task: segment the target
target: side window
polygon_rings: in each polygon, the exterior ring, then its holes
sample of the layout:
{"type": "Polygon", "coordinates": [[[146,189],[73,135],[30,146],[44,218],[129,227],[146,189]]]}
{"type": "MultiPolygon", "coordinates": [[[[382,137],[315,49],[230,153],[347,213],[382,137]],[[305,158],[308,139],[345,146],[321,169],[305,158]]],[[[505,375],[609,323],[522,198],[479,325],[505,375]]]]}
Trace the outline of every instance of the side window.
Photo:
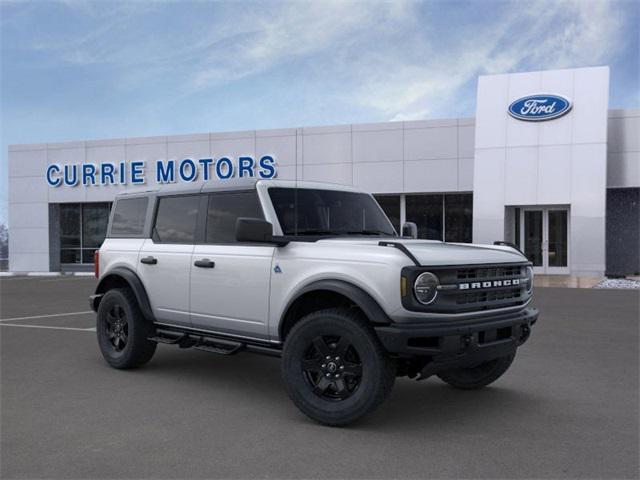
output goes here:
{"type": "Polygon", "coordinates": [[[256,191],[249,192],[236,192],[220,193],[210,194],[209,199],[206,232],[206,243],[235,243],[235,231],[236,221],[238,217],[257,218],[264,218],[261,206],[256,191]]]}
{"type": "Polygon", "coordinates": [[[120,199],[116,202],[110,234],[117,236],[138,236],[143,235],[148,202],[148,197],[135,197],[137,198],[120,199]]]}
{"type": "Polygon", "coordinates": [[[200,199],[200,195],[184,195],[186,196],[164,197],[160,197],[157,211],[155,224],[153,232],[153,241],[160,243],[194,243],[198,210],[200,199]]]}

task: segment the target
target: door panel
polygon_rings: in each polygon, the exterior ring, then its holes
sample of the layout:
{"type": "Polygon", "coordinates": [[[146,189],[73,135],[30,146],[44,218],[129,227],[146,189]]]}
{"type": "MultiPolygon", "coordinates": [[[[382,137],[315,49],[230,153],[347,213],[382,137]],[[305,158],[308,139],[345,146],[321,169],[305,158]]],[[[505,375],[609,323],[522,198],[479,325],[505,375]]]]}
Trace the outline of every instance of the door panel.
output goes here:
{"type": "Polygon", "coordinates": [[[547,273],[569,273],[568,262],[568,211],[564,209],[552,210],[546,210],[546,224],[547,236],[546,240],[547,260],[547,273]]]}
{"type": "Polygon", "coordinates": [[[543,214],[542,210],[525,210],[523,218],[524,224],[523,232],[524,236],[524,252],[528,259],[532,262],[534,267],[543,267],[543,252],[542,248],[543,242],[543,214]]]}
{"type": "Polygon", "coordinates": [[[152,239],[146,239],[139,254],[138,261],[138,274],[142,281],[147,292],[152,310],[158,322],[177,325],[190,326],[189,313],[189,279],[191,264],[191,259],[194,245],[154,243],[152,239]],[[151,258],[155,259],[157,263],[143,263],[142,259],[151,258]]]}
{"type": "Polygon", "coordinates": [[[527,258],[532,262],[536,273],[563,274],[569,274],[569,245],[568,241],[569,221],[568,209],[556,208],[546,208],[542,209],[530,208],[523,208],[522,213],[519,217],[520,225],[519,232],[521,245],[527,258]]]}
{"type": "Polygon", "coordinates": [[[197,245],[194,250],[191,263],[191,321],[193,327],[230,334],[251,336],[257,338],[268,338],[267,325],[269,306],[269,289],[272,259],[275,247],[237,244],[229,245],[197,245]],[[212,267],[202,260],[208,260],[214,263],[212,267]],[[194,266],[195,262],[201,262],[201,267],[194,266]]]}
{"type": "Polygon", "coordinates": [[[548,212],[549,241],[548,239],[549,263],[549,267],[567,267],[567,210],[552,210],[548,212]]]}
{"type": "Polygon", "coordinates": [[[191,259],[194,247],[198,214],[203,197],[199,195],[172,195],[160,197],[157,205],[152,238],[145,241],[139,257],[138,270],[147,290],[152,309],[158,322],[190,326],[189,301],[189,290],[191,259]]]}

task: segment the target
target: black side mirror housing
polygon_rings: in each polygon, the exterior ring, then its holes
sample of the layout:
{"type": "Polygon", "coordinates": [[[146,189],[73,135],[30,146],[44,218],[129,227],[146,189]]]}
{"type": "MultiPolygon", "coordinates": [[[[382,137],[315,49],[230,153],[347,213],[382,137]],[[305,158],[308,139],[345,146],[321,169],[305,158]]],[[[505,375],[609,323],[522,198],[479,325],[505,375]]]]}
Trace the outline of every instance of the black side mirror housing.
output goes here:
{"type": "Polygon", "coordinates": [[[279,246],[289,243],[282,238],[273,236],[273,227],[271,223],[259,218],[253,218],[239,217],[236,221],[236,239],[238,242],[263,243],[275,244],[279,246]]]}
{"type": "Polygon", "coordinates": [[[402,225],[401,232],[402,237],[406,237],[410,238],[417,239],[418,235],[418,231],[417,226],[414,222],[406,222],[402,225]]]}

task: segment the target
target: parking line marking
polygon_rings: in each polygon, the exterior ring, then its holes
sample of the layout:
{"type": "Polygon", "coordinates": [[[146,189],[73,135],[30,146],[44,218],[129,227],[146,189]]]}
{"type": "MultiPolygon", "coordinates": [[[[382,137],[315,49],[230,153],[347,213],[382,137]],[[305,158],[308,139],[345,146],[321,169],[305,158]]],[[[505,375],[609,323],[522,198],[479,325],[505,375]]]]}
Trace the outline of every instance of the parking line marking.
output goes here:
{"type": "Polygon", "coordinates": [[[85,328],[63,327],[50,326],[36,325],[14,324],[0,324],[0,326],[7,327],[5,326],[14,327],[30,328],[53,329],[61,330],[82,331],[91,331],[96,332],[96,327],[85,328]]]}
{"type": "Polygon", "coordinates": [[[23,320],[28,320],[44,318],[53,317],[57,317],[75,315],[81,315],[85,314],[94,313],[93,311],[84,311],[80,312],[75,312],[55,314],[49,314],[32,316],[18,317],[6,318],[0,319],[0,322],[12,321],[23,320]]]}

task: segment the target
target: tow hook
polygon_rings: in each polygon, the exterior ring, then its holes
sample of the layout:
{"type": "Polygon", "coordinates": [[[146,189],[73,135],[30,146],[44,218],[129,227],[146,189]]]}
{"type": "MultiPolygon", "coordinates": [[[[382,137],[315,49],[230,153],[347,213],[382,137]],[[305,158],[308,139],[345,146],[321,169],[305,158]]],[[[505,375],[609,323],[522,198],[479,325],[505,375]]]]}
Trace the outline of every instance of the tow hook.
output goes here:
{"type": "Polygon", "coordinates": [[[522,331],[519,341],[520,339],[520,343],[524,343],[528,338],[530,335],[530,328],[527,324],[522,327],[522,331]]]}

